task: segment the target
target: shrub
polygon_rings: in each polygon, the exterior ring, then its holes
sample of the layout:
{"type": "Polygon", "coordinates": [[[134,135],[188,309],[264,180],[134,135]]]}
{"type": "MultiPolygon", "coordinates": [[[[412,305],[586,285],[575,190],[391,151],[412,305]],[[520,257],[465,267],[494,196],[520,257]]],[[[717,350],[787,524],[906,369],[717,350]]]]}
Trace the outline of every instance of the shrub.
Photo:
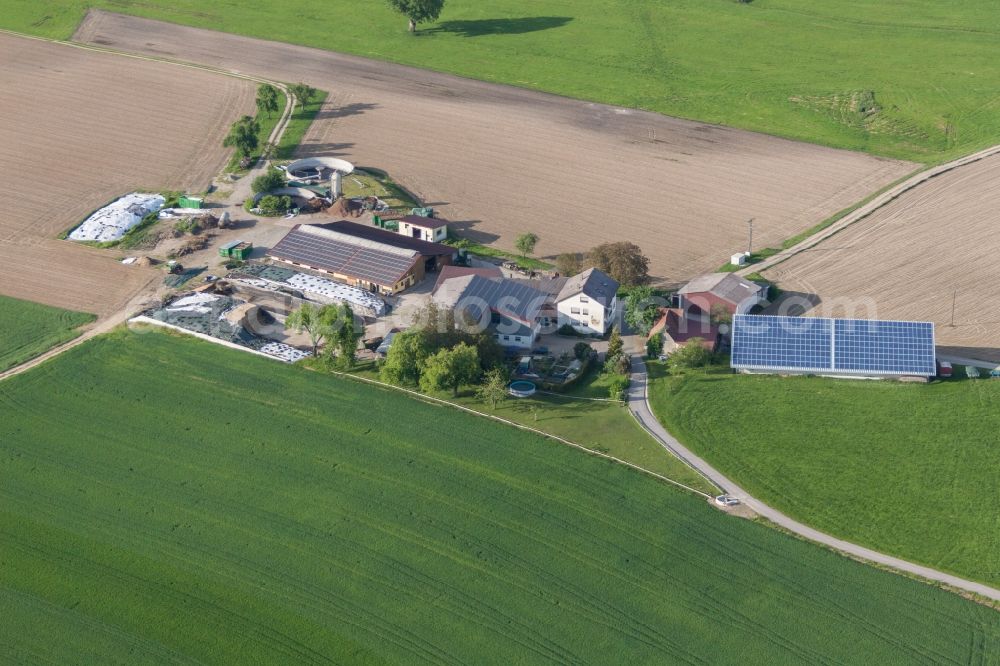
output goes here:
{"type": "Polygon", "coordinates": [[[608,388],[610,400],[624,401],[626,391],[630,383],[630,378],[626,375],[616,375],[610,379],[608,388]]]}
{"type": "Polygon", "coordinates": [[[711,364],[713,360],[713,353],[704,347],[704,339],[695,337],[689,340],[686,344],[672,353],[668,361],[668,368],[672,373],[683,372],[684,370],[706,366],[711,364]]]}
{"type": "Polygon", "coordinates": [[[560,335],[572,337],[579,337],[580,335],[571,324],[564,324],[557,329],[557,333],[560,335]]]}
{"type": "Polygon", "coordinates": [[[284,176],[277,169],[269,169],[266,173],[254,179],[251,186],[252,190],[255,194],[266,192],[285,186],[284,176]]]}
{"type": "Polygon", "coordinates": [[[258,207],[263,215],[277,215],[282,214],[292,207],[291,197],[286,195],[280,197],[272,195],[268,195],[261,198],[258,203],[258,207]]]}
{"type": "Polygon", "coordinates": [[[576,359],[582,361],[589,357],[593,352],[592,346],[586,342],[579,342],[574,345],[573,354],[576,359]]]}
{"type": "Polygon", "coordinates": [[[663,337],[662,332],[657,332],[646,341],[646,349],[647,357],[652,359],[657,357],[662,353],[663,347],[663,337]]]}

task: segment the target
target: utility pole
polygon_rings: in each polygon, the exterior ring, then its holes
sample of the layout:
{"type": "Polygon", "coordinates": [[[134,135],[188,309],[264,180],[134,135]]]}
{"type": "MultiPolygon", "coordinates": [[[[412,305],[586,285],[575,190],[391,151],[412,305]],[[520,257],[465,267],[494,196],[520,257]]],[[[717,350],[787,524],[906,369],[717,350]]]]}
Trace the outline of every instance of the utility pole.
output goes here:
{"type": "Polygon", "coordinates": [[[752,245],[753,227],[753,223],[755,218],[750,218],[747,222],[749,229],[748,250],[747,252],[749,256],[752,252],[752,245]]]}

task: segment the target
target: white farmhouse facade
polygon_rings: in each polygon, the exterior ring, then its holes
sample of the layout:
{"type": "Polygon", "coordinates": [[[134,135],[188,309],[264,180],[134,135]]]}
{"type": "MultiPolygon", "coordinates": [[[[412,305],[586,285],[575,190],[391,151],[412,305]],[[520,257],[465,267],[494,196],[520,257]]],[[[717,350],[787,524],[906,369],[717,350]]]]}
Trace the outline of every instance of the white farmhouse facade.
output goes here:
{"type": "Polygon", "coordinates": [[[557,322],[558,327],[570,325],[580,334],[603,336],[617,320],[619,304],[617,296],[619,285],[615,280],[601,271],[592,268],[568,280],[556,298],[557,322]]]}

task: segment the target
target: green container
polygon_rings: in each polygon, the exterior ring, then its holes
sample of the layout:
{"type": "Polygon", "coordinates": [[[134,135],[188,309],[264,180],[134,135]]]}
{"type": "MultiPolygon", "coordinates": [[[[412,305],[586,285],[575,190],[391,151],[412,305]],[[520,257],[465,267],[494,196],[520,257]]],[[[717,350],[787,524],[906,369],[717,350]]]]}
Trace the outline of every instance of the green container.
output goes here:
{"type": "Polygon", "coordinates": [[[187,195],[179,197],[178,201],[179,207],[185,208],[202,209],[204,202],[202,198],[194,197],[188,197],[187,195]]]}

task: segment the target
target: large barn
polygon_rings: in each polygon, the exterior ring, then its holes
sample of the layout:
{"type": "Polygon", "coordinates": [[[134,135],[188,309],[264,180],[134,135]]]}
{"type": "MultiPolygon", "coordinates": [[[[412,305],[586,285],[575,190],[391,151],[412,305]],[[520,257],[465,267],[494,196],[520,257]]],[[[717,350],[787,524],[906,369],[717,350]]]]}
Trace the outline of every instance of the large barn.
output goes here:
{"type": "Polygon", "coordinates": [[[736,314],[733,320],[731,368],[743,372],[789,374],[812,374],[848,377],[933,377],[936,373],[934,325],[929,322],[817,318],[736,314]]]}
{"type": "Polygon", "coordinates": [[[330,275],[349,284],[383,294],[397,293],[420,282],[428,272],[434,272],[452,262],[455,250],[449,246],[425,241],[369,226],[347,221],[315,225],[298,224],[266,254],[273,259],[330,275]]]}

